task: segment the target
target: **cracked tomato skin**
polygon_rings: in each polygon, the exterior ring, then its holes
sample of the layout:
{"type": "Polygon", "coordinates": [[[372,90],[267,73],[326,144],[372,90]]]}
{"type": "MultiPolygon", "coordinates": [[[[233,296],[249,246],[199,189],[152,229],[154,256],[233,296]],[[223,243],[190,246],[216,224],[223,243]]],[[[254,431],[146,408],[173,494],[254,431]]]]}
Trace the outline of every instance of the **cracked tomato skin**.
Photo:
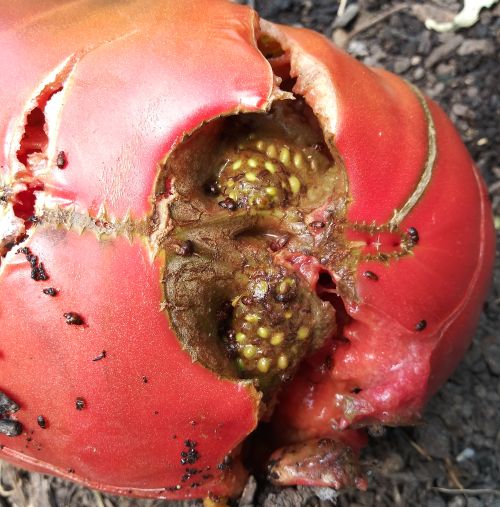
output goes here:
{"type": "MultiPolygon", "coordinates": [[[[0,434],[0,457],[20,466],[65,477],[115,494],[175,498],[235,495],[241,490],[246,476],[240,465],[217,467],[257,427],[261,394],[248,382],[224,379],[197,363],[182,348],[163,309],[162,278],[166,259],[151,246],[150,231],[158,163],[186,134],[219,115],[267,110],[277,90],[272,68],[257,47],[260,20],[251,9],[220,0],[101,2],[24,1],[2,4],[3,30],[0,34],[1,189],[9,187],[26,169],[18,155],[29,111],[51,96],[45,111],[48,141],[45,162],[33,171],[44,187],[37,195],[37,211],[57,204],[57,226],[42,222],[31,227],[23,246],[43,261],[50,279],[42,284],[31,279],[27,256],[11,248],[0,265],[0,389],[21,408],[8,416],[22,423],[23,432],[15,438],[0,434]],[[63,314],[76,311],[83,324],[69,326],[63,314]],[[56,167],[60,149],[68,156],[63,169],[56,167]],[[42,292],[42,285],[59,291],[53,299],[42,292]],[[198,471],[186,478],[186,467],[198,471]],[[99,235],[108,224],[112,233],[99,235]]],[[[349,187],[348,238],[368,245],[356,258],[353,292],[342,297],[347,314],[343,341],[329,340],[319,352],[308,359],[282,393],[274,421],[284,446],[324,438],[349,442],[346,430],[373,424],[401,424],[416,421],[426,400],[450,374],[469,344],[488,285],[493,259],[493,226],[484,186],[455,130],[440,109],[390,73],[366,68],[313,32],[262,23],[262,31],[276,39],[291,57],[291,75],[298,78],[294,89],[325,122],[345,166],[349,187]],[[399,209],[398,229],[419,231],[412,255],[383,262],[369,258],[374,249],[394,249],[389,223],[399,209]],[[325,79],[308,81],[303,70],[314,65],[325,79]],[[412,206],[404,208],[426,174],[429,178],[412,206]],[[381,227],[379,236],[359,225],[374,222],[381,227]],[[322,97],[326,85],[331,96],[328,110],[322,97]],[[429,162],[432,137],[436,156],[429,162]],[[364,275],[368,271],[376,274],[376,281],[364,275]]],[[[289,261],[315,287],[322,269],[319,260],[290,255],[289,261]]],[[[325,474],[299,475],[292,470],[285,483],[325,484],[325,474]]]]}

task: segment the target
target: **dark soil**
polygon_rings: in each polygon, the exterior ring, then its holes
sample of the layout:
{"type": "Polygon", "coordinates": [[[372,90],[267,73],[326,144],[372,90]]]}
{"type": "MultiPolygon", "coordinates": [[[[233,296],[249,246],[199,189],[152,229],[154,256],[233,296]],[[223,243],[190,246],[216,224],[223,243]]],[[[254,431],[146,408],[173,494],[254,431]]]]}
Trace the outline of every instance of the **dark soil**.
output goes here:
{"type": "MultiPolygon", "coordinates": [[[[425,423],[418,427],[390,429],[373,441],[362,457],[369,474],[369,488],[367,492],[348,491],[337,494],[327,489],[289,488],[280,491],[263,482],[250,484],[239,506],[290,507],[367,506],[500,507],[500,256],[497,255],[494,287],[487,303],[474,341],[466,357],[453,376],[429,404],[424,417],[425,423]]],[[[351,20],[345,17],[336,23],[344,27],[332,30],[339,4],[332,0],[257,0],[253,3],[263,17],[283,23],[295,24],[319,30],[342,45],[357,58],[370,65],[382,66],[399,74],[422,89],[442,106],[455,123],[487,182],[493,203],[498,232],[500,228],[500,166],[498,140],[500,136],[498,80],[500,45],[500,3],[491,10],[483,10],[479,22],[470,28],[452,33],[439,34],[427,30],[415,10],[415,2],[407,3],[377,0],[349,1],[351,20]]],[[[200,506],[195,502],[182,503],[123,499],[100,494],[61,480],[19,471],[7,465],[1,464],[0,507],[91,506],[105,507],[200,506]]],[[[459,3],[452,0],[419,3],[422,8],[436,7],[454,12],[460,9],[459,3]]]]}

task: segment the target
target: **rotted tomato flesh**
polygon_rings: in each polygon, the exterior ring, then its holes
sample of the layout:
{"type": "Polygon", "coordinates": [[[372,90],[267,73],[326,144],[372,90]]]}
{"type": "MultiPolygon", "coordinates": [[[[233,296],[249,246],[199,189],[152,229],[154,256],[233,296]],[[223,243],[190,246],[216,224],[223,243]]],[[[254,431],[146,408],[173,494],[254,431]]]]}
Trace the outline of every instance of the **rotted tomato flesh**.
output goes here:
{"type": "Polygon", "coordinates": [[[171,498],[197,498],[210,495],[214,502],[241,492],[249,472],[266,473],[275,484],[365,488],[357,457],[366,440],[364,428],[417,422],[424,403],[451,372],[468,345],[486,291],[493,258],[493,228],[485,191],[466,151],[443,113],[416,89],[385,71],[367,69],[312,32],[269,24],[247,8],[219,0],[188,2],[142,0],[120,5],[70,2],[57,9],[47,0],[29,8],[19,2],[3,12],[14,29],[0,36],[2,66],[13,71],[0,73],[1,134],[4,141],[0,177],[0,272],[2,344],[0,350],[0,456],[20,466],[69,478],[115,494],[171,498]]]}
{"type": "MultiPolygon", "coordinates": [[[[203,324],[215,316],[217,333],[230,368],[240,378],[255,379],[262,390],[274,390],[292,377],[302,358],[319,348],[336,331],[333,307],[323,301],[282,254],[290,248],[307,251],[313,257],[318,224],[307,223],[309,212],[319,203],[341,191],[345,180],[342,168],[329,153],[319,126],[311,110],[300,98],[275,103],[268,114],[247,114],[221,119],[202,128],[173,152],[165,162],[164,173],[175,181],[173,188],[179,193],[169,206],[173,224],[172,235],[192,249],[191,255],[172,259],[165,284],[169,298],[180,298],[186,278],[195,279],[195,273],[211,273],[199,276],[198,288],[189,290],[203,295],[203,301],[190,310],[189,320],[197,323],[187,341],[195,347],[203,324]],[[205,211],[194,225],[186,225],[185,217],[195,206],[205,211]],[[206,235],[213,238],[207,248],[206,235]],[[221,287],[214,296],[213,287],[221,287]],[[183,167],[186,160],[191,167],[183,167]]],[[[174,325],[178,320],[176,308],[174,304],[171,316],[174,325]]],[[[163,195],[164,185],[162,181],[157,195],[163,195]]]]}

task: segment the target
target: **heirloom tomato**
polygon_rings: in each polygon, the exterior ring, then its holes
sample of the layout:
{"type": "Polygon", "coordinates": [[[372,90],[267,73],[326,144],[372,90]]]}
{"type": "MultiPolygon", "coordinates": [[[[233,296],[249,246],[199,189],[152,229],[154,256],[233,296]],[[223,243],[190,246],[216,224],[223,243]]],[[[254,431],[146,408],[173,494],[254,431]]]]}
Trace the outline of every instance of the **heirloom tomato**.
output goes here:
{"type": "Polygon", "coordinates": [[[260,19],[252,9],[221,0],[164,0],[96,1],[27,0],[2,3],[0,42],[1,165],[0,176],[0,458],[27,469],[56,475],[115,494],[172,498],[237,496],[249,472],[264,464],[273,483],[285,485],[364,486],[356,455],[365,442],[363,428],[415,423],[427,399],[451,373],[470,342],[486,292],[493,260],[493,232],[490,208],[482,181],[456,132],[440,108],[410,84],[384,70],[367,68],[312,31],[276,25],[260,19]]]}

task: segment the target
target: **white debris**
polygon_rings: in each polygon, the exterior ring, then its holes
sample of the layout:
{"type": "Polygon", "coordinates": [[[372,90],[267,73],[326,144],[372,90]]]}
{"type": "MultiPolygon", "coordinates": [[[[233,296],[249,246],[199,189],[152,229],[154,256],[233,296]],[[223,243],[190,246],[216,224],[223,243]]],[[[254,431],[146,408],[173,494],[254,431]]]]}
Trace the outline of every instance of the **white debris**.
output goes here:
{"type": "Polygon", "coordinates": [[[464,0],[464,4],[463,8],[454,18],[451,22],[445,22],[441,23],[429,18],[425,20],[425,24],[426,28],[440,32],[446,32],[462,28],[473,26],[478,21],[480,12],[482,8],[490,8],[500,0],[464,0]]]}
{"type": "Polygon", "coordinates": [[[464,449],[456,456],[456,462],[459,463],[475,457],[475,450],[469,447],[468,447],[464,449]]]}

